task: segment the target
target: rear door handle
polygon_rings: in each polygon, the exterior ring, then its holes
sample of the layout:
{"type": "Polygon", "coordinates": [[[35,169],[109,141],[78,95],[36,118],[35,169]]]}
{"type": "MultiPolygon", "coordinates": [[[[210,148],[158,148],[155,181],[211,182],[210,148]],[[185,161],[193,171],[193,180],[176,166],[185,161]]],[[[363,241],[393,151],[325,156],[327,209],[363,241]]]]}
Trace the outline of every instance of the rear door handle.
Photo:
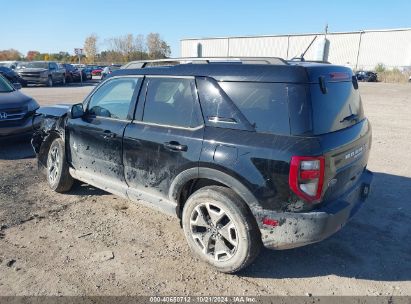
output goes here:
{"type": "Polygon", "coordinates": [[[116,133],[111,132],[110,130],[106,130],[102,132],[104,133],[103,137],[105,139],[109,139],[114,138],[116,137],[116,133]]]}
{"type": "Polygon", "coordinates": [[[182,145],[179,143],[175,141],[172,141],[164,143],[164,147],[168,149],[173,151],[177,151],[184,152],[188,150],[188,147],[186,145],[182,145]]]}

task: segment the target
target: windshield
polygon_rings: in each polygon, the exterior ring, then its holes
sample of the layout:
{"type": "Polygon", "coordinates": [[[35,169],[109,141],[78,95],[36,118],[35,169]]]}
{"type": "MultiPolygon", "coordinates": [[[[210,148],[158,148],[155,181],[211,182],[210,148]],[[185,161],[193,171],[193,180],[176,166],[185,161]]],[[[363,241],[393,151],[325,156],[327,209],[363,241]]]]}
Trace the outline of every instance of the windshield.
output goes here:
{"type": "Polygon", "coordinates": [[[48,63],[46,62],[22,62],[24,63],[19,63],[18,66],[19,69],[30,68],[41,68],[48,69],[48,63]]]}
{"type": "Polygon", "coordinates": [[[14,89],[4,77],[0,75],[0,93],[6,93],[14,91],[14,89]]]}

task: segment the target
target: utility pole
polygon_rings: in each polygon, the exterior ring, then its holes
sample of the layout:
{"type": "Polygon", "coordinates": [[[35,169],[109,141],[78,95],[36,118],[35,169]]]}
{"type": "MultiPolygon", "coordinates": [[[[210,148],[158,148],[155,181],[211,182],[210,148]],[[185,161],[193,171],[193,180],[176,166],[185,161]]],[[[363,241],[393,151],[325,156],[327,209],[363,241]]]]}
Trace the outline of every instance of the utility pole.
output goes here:
{"type": "MultiPolygon", "coordinates": [[[[81,57],[83,54],[83,49],[81,48],[75,48],[74,51],[77,56],[78,54],[79,66],[81,63],[81,57]]],[[[80,74],[81,86],[83,85],[82,70],[80,70],[80,74]]]]}

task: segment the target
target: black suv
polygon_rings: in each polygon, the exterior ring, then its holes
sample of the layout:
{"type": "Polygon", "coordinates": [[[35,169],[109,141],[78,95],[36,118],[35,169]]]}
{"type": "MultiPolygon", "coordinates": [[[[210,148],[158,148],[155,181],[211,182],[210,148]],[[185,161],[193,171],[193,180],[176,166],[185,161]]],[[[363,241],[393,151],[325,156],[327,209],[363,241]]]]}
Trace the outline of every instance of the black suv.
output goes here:
{"type": "Polygon", "coordinates": [[[68,191],[76,179],[137,202],[144,203],[180,218],[189,245],[196,255],[223,272],[235,272],[245,267],[257,256],[261,245],[274,249],[286,249],[305,245],[322,240],[338,231],[357,211],[368,195],[373,174],[366,169],[371,143],[371,127],[364,115],[357,80],[349,68],[327,64],[303,62],[289,62],[274,58],[200,59],[157,60],[154,65],[169,63],[169,66],[149,66],[152,62],[134,62],[113,73],[90,93],[83,103],[66,108],[43,108],[43,127],[34,135],[32,142],[40,163],[45,167],[50,188],[58,192],[68,191]]]}
{"type": "Polygon", "coordinates": [[[34,114],[39,107],[38,103],[32,98],[23,94],[19,90],[22,84],[16,83],[11,83],[4,77],[0,74],[0,144],[3,145],[8,140],[12,138],[23,138],[28,139],[33,135],[34,129],[40,127],[41,116],[34,114]]]}

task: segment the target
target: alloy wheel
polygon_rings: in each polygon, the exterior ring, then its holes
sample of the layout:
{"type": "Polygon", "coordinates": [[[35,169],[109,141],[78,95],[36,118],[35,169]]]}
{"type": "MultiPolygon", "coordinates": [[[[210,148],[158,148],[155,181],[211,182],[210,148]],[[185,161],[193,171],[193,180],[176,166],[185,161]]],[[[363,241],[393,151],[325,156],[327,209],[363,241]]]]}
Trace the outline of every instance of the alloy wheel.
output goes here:
{"type": "Polygon", "coordinates": [[[215,204],[209,203],[201,203],[194,208],[190,217],[190,228],[192,237],[197,245],[204,254],[218,262],[223,262],[228,260],[235,254],[238,247],[238,243],[239,239],[237,229],[235,224],[225,210],[215,204]]]}
{"type": "Polygon", "coordinates": [[[48,178],[51,184],[54,184],[57,178],[60,168],[59,150],[57,146],[54,146],[49,153],[48,158],[48,178]]]}

